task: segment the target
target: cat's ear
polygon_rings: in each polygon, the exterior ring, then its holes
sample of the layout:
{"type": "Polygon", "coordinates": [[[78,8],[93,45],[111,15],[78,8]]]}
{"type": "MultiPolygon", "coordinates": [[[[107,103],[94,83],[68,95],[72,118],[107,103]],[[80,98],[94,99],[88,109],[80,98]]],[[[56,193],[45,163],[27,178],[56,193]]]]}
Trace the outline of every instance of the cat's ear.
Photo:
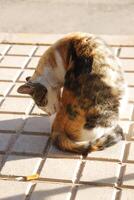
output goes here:
{"type": "Polygon", "coordinates": [[[23,94],[27,94],[32,95],[34,91],[34,87],[30,86],[32,85],[25,84],[23,85],[21,85],[17,90],[17,92],[23,94]]]}

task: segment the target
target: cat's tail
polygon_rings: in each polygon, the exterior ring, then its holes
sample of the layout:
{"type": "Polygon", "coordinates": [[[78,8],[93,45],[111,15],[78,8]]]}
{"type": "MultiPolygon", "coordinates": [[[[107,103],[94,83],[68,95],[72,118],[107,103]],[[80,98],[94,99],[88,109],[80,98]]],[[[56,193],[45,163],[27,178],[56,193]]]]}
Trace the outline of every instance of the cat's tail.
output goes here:
{"type": "Polygon", "coordinates": [[[86,154],[86,152],[89,152],[89,146],[90,146],[88,142],[80,142],[70,139],[66,133],[65,132],[59,133],[57,133],[53,132],[52,135],[52,142],[60,149],[64,151],[68,151],[81,154],[86,154]]]}

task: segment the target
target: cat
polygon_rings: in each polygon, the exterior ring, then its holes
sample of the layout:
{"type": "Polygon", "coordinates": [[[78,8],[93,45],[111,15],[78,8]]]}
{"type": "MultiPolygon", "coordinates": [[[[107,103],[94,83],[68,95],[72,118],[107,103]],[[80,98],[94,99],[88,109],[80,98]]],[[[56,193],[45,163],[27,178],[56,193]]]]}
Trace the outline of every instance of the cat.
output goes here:
{"type": "Polygon", "coordinates": [[[97,36],[86,33],[73,33],[67,35],[56,42],[46,51],[40,59],[36,69],[32,77],[28,77],[26,83],[18,88],[18,92],[31,95],[37,105],[44,111],[51,115],[56,112],[56,116],[52,126],[51,136],[53,143],[63,150],[84,154],[86,152],[101,150],[114,144],[124,138],[124,134],[122,128],[118,125],[120,103],[124,96],[125,86],[124,78],[121,66],[118,59],[114,54],[110,47],[102,39],[97,36]],[[61,88],[63,89],[61,94],[61,88]]]}

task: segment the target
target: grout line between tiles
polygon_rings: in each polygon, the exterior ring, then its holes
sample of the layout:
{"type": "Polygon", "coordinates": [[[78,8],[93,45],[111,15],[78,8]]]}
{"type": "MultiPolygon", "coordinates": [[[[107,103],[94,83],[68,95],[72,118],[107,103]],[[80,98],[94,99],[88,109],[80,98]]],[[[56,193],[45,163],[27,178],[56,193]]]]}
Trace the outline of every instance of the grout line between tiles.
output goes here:
{"type": "MultiPolygon", "coordinates": [[[[45,162],[47,158],[48,153],[51,145],[51,138],[49,137],[46,145],[45,146],[44,150],[43,151],[43,155],[37,169],[36,169],[35,173],[40,174],[45,162]]],[[[27,194],[25,200],[30,200],[30,198],[36,186],[35,182],[34,184],[30,184],[32,185],[28,188],[27,194]]]]}
{"type": "Polygon", "coordinates": [[[6,151],[5,150],[5,155],[4,155],[1,163],[0,170],[1,171],[7,159],[7,158],[10,154],[13,146],[20,135],[24,127],[27,120],[26,119],[24,115],[23,120],[23,122],[20,128],[18,129],[20,130],[16,130],[15,134],[13,134],[8,144],[8,147],[6,151]]]}

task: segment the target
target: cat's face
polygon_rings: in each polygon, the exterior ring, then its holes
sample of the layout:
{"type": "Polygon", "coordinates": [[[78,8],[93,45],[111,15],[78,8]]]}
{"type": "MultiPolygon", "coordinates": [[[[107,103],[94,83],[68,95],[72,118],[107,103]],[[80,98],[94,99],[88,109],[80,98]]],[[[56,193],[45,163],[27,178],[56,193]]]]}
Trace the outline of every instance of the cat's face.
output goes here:
{"type": "Polygon", "coordinates": [[[54,90],[50,88],[48,92],[48,90],[45,86],[39,83],[35,83],[31,81],[30,82],[30,77],[27,77],[26,80],[27,82],[19,87],[17,90],[17,92],[23,94],[27,94],[31,96],[35,102],[36,105],[41,109],[46,112],[50,115],[56,112],[57,110],[58,104],[57,91],[54,90]]]}

